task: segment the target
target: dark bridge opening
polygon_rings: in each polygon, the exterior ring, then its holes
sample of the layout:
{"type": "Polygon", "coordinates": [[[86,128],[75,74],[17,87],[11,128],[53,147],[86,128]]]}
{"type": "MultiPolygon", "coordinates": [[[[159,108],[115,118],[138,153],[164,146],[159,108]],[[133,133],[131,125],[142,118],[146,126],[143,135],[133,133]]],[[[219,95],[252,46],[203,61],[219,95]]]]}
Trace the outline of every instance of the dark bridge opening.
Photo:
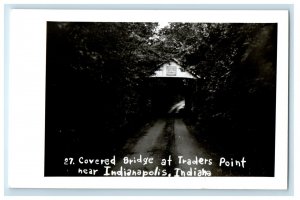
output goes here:
{"type": "Polygon", "coordinates": [[[157,117],[161,117],[169,115],[176,116],[182,116],[191,112],[193,108],[193,104],[192,97],[196,89],[196,79],[180,78],[150,78],[149,83],[149,92],[151,104],[151,109],[152,115],[157,117]]]}

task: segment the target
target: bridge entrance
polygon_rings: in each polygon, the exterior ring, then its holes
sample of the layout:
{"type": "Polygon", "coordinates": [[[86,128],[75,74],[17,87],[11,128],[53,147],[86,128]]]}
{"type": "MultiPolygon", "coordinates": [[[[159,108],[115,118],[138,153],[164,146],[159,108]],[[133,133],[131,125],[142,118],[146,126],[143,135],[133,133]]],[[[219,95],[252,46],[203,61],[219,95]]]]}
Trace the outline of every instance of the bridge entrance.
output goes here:
{"type": "Polygon", "coordinates": [[[190,73],[186,71],[180,66],[175,62],[171,62],[165,64],[160,68],[156,71],[154,75],[150,77],[150,88],[152,109],[153,113],[160,116],[169,115],[182,115],[191,112],[193,105],[192,97],[196,89],[196,78],[190,73]]]}

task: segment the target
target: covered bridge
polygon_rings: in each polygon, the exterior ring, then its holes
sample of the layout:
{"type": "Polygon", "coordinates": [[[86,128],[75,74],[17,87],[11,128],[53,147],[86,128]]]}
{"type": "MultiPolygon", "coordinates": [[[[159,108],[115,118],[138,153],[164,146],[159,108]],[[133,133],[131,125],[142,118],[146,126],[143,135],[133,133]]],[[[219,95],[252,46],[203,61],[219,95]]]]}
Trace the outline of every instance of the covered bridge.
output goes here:
{"type": "Polygon", "coordinates": [[[169,113],[177,113],[180,111],[189,112],[192,107],[192,103],[191,98],[195,90],[196,82],[196,77],[194,76],[179,65],[179,63],[175,61],[171,61],[164,64],[157,70],[154,73],[150,78],[151,87],[150,89],[152,97],[152,101],[153,109],[156,113],[160,114],[169,113]]]}

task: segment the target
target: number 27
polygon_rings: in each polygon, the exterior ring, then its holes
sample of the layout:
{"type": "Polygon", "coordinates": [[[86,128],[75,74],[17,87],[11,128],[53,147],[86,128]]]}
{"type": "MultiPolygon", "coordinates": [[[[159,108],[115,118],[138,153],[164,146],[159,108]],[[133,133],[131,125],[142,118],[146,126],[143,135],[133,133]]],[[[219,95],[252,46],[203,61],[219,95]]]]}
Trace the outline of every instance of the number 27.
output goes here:
{"type": "Polygon", "coordinates": [[[68,165],[71,164],[69,165],[74,164],[73,159],[74,158],[69,157],[71,158],[65,158],[64,161],[64,165],[68,165]]]}

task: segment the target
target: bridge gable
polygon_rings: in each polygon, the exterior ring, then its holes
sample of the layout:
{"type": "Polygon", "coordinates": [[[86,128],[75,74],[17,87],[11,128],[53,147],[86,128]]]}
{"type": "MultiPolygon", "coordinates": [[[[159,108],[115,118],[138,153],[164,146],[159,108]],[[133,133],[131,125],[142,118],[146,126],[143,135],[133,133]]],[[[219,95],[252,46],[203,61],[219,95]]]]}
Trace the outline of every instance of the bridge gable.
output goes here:
{"type": "Polygon", "coordinates": [[[151,77],[164,78],[186,78],[195,79],[195,77],[191,74],[185,70],[179,65],[175,62],[171,61],[171,62],[163,64],[151,77]]]}

